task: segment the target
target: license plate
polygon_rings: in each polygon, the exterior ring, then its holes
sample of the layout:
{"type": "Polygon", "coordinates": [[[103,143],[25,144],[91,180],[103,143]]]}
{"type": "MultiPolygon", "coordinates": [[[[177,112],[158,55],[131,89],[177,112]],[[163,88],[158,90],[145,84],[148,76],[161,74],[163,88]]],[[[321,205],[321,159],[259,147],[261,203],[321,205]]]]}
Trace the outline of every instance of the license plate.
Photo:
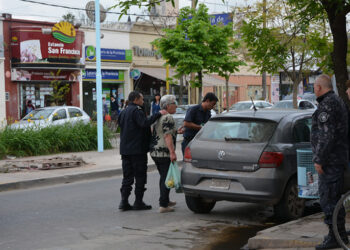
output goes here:
{"type": "Polygon", "coordinates": [[[231,181],[230,180],[220,179],[212,179],[211,183],[210,188],[220,189],[224,189],[225,190],[229,189],[231,181]]]}

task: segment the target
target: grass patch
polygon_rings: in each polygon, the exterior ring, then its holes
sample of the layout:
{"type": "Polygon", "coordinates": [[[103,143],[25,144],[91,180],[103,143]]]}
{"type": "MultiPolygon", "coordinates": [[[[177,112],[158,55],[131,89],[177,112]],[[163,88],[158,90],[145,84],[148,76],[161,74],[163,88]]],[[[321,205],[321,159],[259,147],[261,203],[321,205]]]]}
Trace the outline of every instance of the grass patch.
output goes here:
{"type": "MultiPolygon", "coordinates": [[[[39,130],[37,129],[11,129],[8,127],[0,131],[0,158],[3,158],[7,155],[13,155],[18,157],[54,154],[68,152],[76,152],[97,150],[97,125],[93,123],[85,124],[81,123],[73,124],[68,123],[63,125],[46,127],[39,130]]],[[[104,149],[111,149],[110,139],[112,135],[108,128],[104,127],[103,131],[104,139],[104,149]]]]}

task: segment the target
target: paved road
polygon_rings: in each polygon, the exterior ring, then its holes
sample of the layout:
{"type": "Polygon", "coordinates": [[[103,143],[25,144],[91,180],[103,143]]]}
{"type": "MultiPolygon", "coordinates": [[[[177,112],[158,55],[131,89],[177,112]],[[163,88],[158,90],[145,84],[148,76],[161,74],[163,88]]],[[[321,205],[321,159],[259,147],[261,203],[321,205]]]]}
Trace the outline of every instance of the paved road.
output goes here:
{"type": "Polygon", "coordinates": [[[0,249],[28,250],[48,249],[52,250],[75,249],[165,249],[224,249],[225,242],[229,236],[228,249],[235,249],[232,244],[242,245],[256,228],[250,229],[242,225],[248,224],[261,226],[271,214],[271,210],[262,206],[249,204],[222,202],[218,203],[211,214],[205,215],[194,214],[187,209],[183,194],[171,193],[171,199],[178,202],[175,213],[158,214],[158,172],[150,172],[148,180],[148,189],[145,196],[145,201],[154,207],[149,211],[136,211],[120,212],[116,209],[120,199],[119,189],[121,177],[110,178],[24,190],[0,192],[0,249]]]}

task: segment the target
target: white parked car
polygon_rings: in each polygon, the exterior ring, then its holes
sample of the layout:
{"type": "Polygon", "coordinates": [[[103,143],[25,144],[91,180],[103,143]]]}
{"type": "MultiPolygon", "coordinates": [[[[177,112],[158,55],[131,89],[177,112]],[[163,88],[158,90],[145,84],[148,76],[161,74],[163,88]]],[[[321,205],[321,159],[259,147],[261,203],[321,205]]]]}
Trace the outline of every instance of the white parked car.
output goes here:
{"type": "MultiPolygon", "coordinates": [[[[298,109],[309,110],[316,110],[317,108],[317,106],[312,102],[308,100],[301,99],[296,101],[298,101],[298,109]]],[[[293,101],[291,100],[283,100],[274,104],[271,108],[272,109],[293,109],[293,101]]]]}
{"type": "MultiPolygon", "coordinates": [[[[234,104],[230,107],[229,111],[237,111],[244,110],[253,109],[253,105],[252,101],[241,101],[234,104]]],[[[254,104],[257,109],[260,109],[272,107],[272,104],[268,102],[260,100],[253,100],[254,104]]],[[[227,112],[226,110],[221,113],[225,113],[227,112]]]]}
{"type": "Polygon", "coordinates": [[[81,109],[77,107],[73,106],[54,106],[50,107],[38,108],[28,114],[18,122],[16,122],[10,125],[10,129],[25,129],[29,128],[38,129],[52,125],[61,125],[67,122],[72,124],[76,123],[80,121],[86,124],[90,122],[90,117],[81,109]]]}

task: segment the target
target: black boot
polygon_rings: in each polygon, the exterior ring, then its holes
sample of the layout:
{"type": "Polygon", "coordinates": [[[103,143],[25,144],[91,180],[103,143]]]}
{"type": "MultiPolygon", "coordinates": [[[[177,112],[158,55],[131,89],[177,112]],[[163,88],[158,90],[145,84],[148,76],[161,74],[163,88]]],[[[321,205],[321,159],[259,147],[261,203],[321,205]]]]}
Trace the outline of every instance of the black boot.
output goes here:
{"type": "Polygon", "coordinates": [[[334,234],[333,230],[332,225],[328,225],[329,231],[328,235],[324,237],[324,241],[320,244],[315,247],[316,250],[327,249],[341,248],[337,241],[334,234]]]}
{"type": "Polygon", "coordinates": [[[152,209],[152,206],[144,203],[143,200],[144,193],[146,189],[145,188],[142,190],[135,190],[135,201],[133,207],[134,210],[148,210],[152,209]]]}
{"type": "Polygon", "coordinates": [[[119,205],[119,209],[122,211],[126,211],[134,209],[133,208],[129,203],[127,199],[125,200],[126,199],[122,199],[119,205]]]}
{"type": "Polygon", "coordinates": [[[152,206],[150,205],[145,204],[143,201],[135,201],[134,205],[133,206],[133,210],[148,210],[152,209],[152,206]]]}

